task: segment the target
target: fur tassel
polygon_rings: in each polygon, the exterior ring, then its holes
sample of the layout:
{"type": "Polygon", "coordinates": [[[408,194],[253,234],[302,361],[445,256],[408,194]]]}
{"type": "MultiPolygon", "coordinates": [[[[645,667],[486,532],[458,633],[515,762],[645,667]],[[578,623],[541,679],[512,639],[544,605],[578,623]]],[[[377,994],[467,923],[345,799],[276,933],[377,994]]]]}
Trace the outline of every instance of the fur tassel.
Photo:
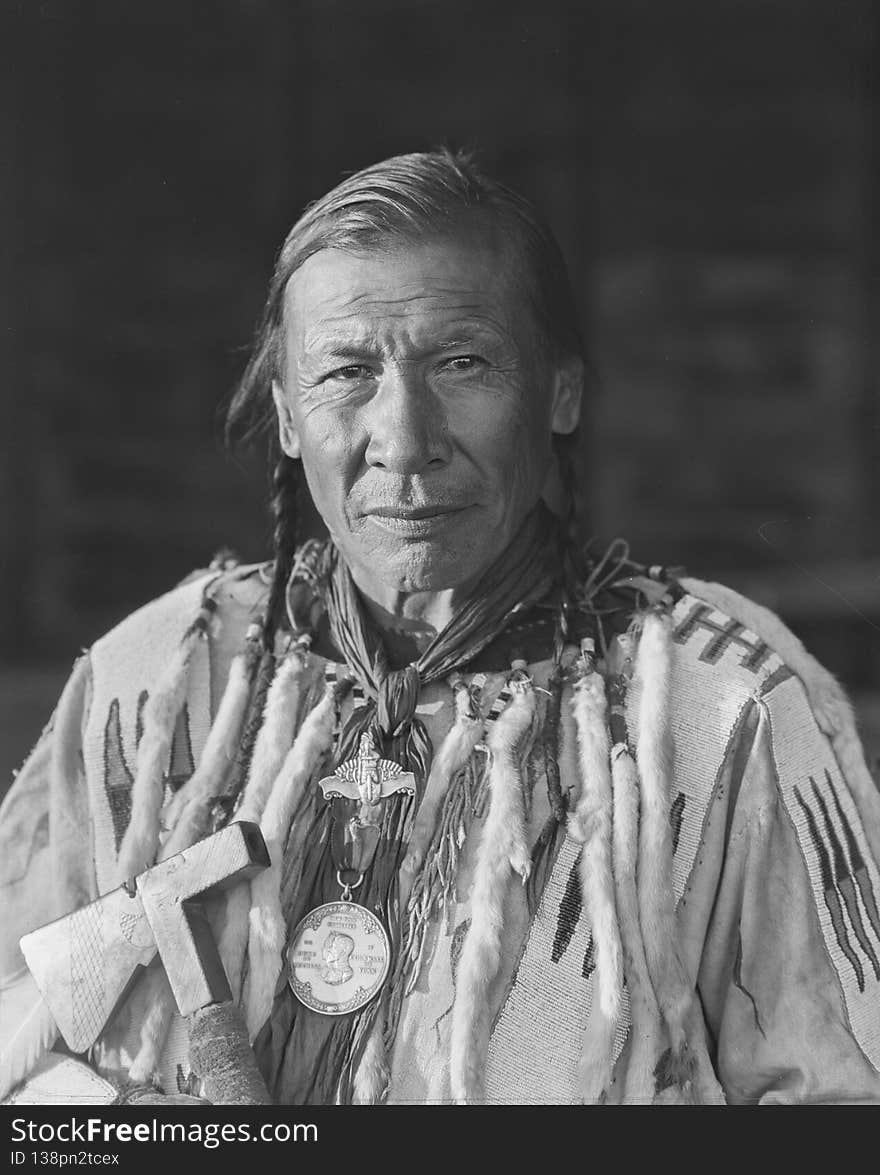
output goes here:
{"type": "Polygon", "coordinates": [[[50,1011],[30,974],[25,972],[16,974],[16,983],[0,989],[0,999],[3,1003],[3,1047],[0,1056],[0,1101],[4,1100],[14,1087],[24,1080],[44,1054],[51,1049],[58,1035],[57,1027],[50,1011]],[[16,1026],[7,1036],[7,1023],[16,1026]]]}
{"type": "Polygon", "coordinates": [[[357,1105],[376,1105],[384,1103],[390,1084],[390,1069],[388,1064],[384,1041],[384,1017],[380,1014],[370,1033],[364,1053],[354,1078],[352,1104],[357,1105]]]}
{"type": "Polygon", "coordinates": [[[165,808],[163,819],[171,831],[161,851],[162,860],[190,846],[208,833],[212,802],[222,787],[234,757],[247,707],[259,649],[253,634],[249,633],[247,649],[234,657],[230,666],[227,683],[196,770],[165,808]]]}
{"type": "Polygon", "coordinates": [[[129,1079],[135,1083],[152,1083],[158,1074],[162,1052],[170,1029],[176,1006],[164,968],[157,960],[150,967],[142,982],[146,983],[145,1002],[146,1014],[141,1024],[139,1049],[129,1069],[129,1079]]]}
{"type": "Polygon", "coordinates": [[[135,877],[154,862],[159,842],[160,825],[159,816],[163,801],[164,779],[177,719],[184,702],[187,688],[189,666],[198,643],[206,635],[207,627],[196,624],[184,635],[160,683],[148,699],[144,711],[144,727],[137,758],[137,769],[132,790],[132,814],[119,852],[117,876],[120,883],[135,877]]]}
{"type": "Polygon", "coordinates": [[[451,781],[468,760],[483,733],[483,721],[469,687],[461,680],[454,685],[455,720],[434,758],[424,796],[415,819],[407,853],[402,863],[400,873],[400,907],[405,910],[414,880],[421,869],[429,846],[434,835],[438,813],[446,797],[451,781]]]}
{"type": "MultiPolygon", "coordinates": [[[[270,792],[292,743],[307,659],[295,645],[277,671],[267,694],[263,722],[258,734],[247,782],[240,805],[233,818],[239,821],[260,821],[270,792]]],[[[251,884],[243,883],[229,892],[219,916],[218,950],[234,996],[241,998],[249,932],[248,917],[251,906],[251,884]]]]}
{"type": "Polygon", "coordinates": [[[525,878],[531,863],[526,842],[524,801],[519,752],[529,733],[535,714],[535,694],[530,682],[515,683],[511,701],[491,727],[486,740],[490,754],[489,777],[490,804],[478,849],[471,898],[471,922],[460,955],[452,1017],[450,1077],[453,1098],[457,1104],[470,1104],[483,1098],[483,1069],[490,1029],[488,992],[500,964],[502,923],[506,890],[511,868],[525,878]]]}
{"type": "Polygon", "coordinates": [[[672,766],[672,750],[669,719],[669,701],[671,662],[669,619],[656,612],[646,614],[636,656],[635,677],[640,689],[636,758],[641,788],[641,815],[638,864],[638,890],[640,919],[648,967],[673,1050],[683,1048],[685,1040],[685,1022],[692,996],[678,949],[675,900],[672,888],[673,860],[669,815],[672,766]]]}
{"type": "Polygon", "coordinates": [[[295,646],[278,669],[267,694],[264,717],[255,745],[253,758],[241,803],[235,815],[235,820],[259,822],[271,790],[293,741],[302,683],[306,662],[302,653],[295,646]]]}
{"type": "Polygon", "coordinates": [[[866,763],[851,704],[839,683],[806,649],[802,643],[773,612],[722,585],[686,578],[680,581],[685,590],[736,620],[765,641],[797,676],[803,685],[818,726],[830,740],[840,770],[850,789],[874,860],[880,865],[880,793],[866,763]]]}
{"type": "Polygon", "coordinates": [[[89,903],[95,897],[93,863],[89,843],[91,820],[87,787],[84,780],[84,767],[80,749],[82,724],[91,683],[90,657],[82,656],[77,662],[60,698],[55,715],[49,770],[49,821],[53,850],[53,881],[55,888],[55,917],[60,917],[72,910],[89,903]]]}
{"type": "Polygon", "coordinates": [[[578,1081],[581,1104],[588,1105],[600,1104],[611,1081],[617,1024],[598,1010],[596,1000],[591,1007],[588,1021],[582,1039],[581,1055],[578,1062],[578,1081]]]}
{"type": "Polygon", "coordinates": [[[286,932],[280,897],[282,857],[292,815],[323,755],[330,749],[338,713],[337,688],[328,685],[321,700],[307,716],[293,745],[287,755],[267,801],[260,825],[269,851],[271,865],[252,880],[248,946],[249,974],[245,992],[245,1013],[249,1034],[253,1039],[270,1013],[276,984],[281,968],[286,932]]]}
{"type": "Polygon", "coordinates": [[[569,835],[583,845],[579,867],[583,905],[588,916],[596,951],[596,964],[593,997],[580,1067],[583,1100],[589,1104],[597,1101],[611,1079],[612,1052],[622,993],[622,961],[612,871],[612,789],[607,709],[604,682],[600,674],[588,668],[575,683],[572,707],[577,731],[581,789],[577,805],[569,820],[569,835]]]}
{"type": "Polygon", "coordinates": [[[665,1051],[658,1060],[654,1070],[654,1080],[656,1092],[652,1105],[694,1105],[698,1104],[695,1086],[696,1070],[695,1060],[686,1043],[676,1049],[670,1048],[665,1051]]]}
{"type": "MultiPolygon", "coordinates": [[[[270,791],[293,740],[295,724],[301,695],[302,679],[307,662],[305,654],[295,645],[277,671],[268,690],[261,726],[257,738],[246,785],[234,820],[260,822],[270,791]]],[[[248,935],[248,915],[251,904],[250,883],[243,883],[228,893],[219,916],[218,950],[234,995],[238,998],[241,994],[248,935]]]]}
{"type": "Polygon", "coordinates": [[[629,1053],[622,1104],[651,1104],[654,1096],[654,1068],[661,1051],[663,1036],[659,1010],[649,976],[640,927],[636,876],[638,853],[639,821],[639,782],[635,763],[625,744],[616,744],[612,751],[613,803],[613,866],[620,931],[630,1003],[631,1024],[629,1053]]]}

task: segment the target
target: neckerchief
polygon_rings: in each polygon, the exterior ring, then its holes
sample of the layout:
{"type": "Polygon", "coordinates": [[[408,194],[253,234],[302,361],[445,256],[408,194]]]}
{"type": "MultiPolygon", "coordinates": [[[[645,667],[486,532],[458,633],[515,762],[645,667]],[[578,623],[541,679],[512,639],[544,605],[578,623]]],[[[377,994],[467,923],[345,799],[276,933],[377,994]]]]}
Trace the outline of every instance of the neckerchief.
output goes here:
{"type": "Polygon", "coordinates": [[[484,573],[469,598],[444,629],[440,631],[416,661],[400,670],[391,670],[379,632],[367,613],[348,566],[332,545],[327,552],[325,603],[332,639],[365,690],[369,703],[351,716],[341,734],[336,758],[338,763],[351,756],[363,731],[371,729],[379,745],[424,784],[430,765],[430,746],[423,725],[415,713],[422,686],[464,668],[508,626],[514,614],[527,610],[546,595],[558,570],[559,535],[555,516],[540,502],[527,518],[512,543],[484,573]]]}

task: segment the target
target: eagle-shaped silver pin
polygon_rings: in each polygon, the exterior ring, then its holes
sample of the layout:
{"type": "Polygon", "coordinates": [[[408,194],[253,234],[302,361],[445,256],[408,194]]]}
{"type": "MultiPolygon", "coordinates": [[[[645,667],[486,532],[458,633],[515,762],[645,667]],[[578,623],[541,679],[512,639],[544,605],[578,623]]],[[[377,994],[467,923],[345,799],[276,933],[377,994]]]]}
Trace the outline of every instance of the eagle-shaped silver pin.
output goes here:
{"type": "Polygon", "coordinates": [[[325,798],[349,798],[373,806],[396,792],[414,793],[415,789],[415,777],[411,772],[407,772],[396,762],[382,758],[377,752],[372,732],[367,730],[360,737],[357,754],[340,765],[334,774],[319,781],[325,798]]]}

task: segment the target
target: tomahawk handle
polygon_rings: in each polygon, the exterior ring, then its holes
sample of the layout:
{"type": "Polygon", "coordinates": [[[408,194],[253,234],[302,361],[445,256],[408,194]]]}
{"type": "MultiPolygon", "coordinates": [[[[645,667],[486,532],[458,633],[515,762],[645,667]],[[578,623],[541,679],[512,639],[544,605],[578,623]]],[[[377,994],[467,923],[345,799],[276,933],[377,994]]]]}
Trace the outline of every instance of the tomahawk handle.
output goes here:
{"type": "Polygon", "coordinates": [[[190,1040],[190,1059],[196,1074],[203,1081],[203,1094],[210,1103],[220,1105],[272,1105],[266,1084],[258,1068],[240,1009],[231,1002],[213,1003],[188,1016],[190,1040]]]}

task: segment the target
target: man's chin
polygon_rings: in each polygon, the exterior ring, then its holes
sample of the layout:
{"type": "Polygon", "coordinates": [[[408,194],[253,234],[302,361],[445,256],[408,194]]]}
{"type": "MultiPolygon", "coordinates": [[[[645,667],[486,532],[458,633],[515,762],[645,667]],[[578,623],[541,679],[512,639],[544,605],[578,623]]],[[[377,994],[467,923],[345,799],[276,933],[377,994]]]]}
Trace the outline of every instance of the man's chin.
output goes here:
{"type": "Polygon", "coordinates": [[[377,569],[376,574],[393,590],[404,592],[437,592],[457,588],[471,578],[470,569],[457,559],[454,552],[446,548],[441,550],[427,549],[422,551],[414,550],[416,546],[430,548],[432,544],[409,544],[408,549],[389,559],[384,567],[377,569]]]}
{"type": "Polygon", "coordinates": [[[359,562],[366,576],[355,576],[358,580],[364,578],[393,592],[413,593],[422,592],[440,592],[465,586],[479,576],[482,569],[482,562],[473,550],[464,551],[459,543],[447,543],[408,541],[397,544],[384,544],[381,552],[371,551],[369,557],[359,562]]]}

